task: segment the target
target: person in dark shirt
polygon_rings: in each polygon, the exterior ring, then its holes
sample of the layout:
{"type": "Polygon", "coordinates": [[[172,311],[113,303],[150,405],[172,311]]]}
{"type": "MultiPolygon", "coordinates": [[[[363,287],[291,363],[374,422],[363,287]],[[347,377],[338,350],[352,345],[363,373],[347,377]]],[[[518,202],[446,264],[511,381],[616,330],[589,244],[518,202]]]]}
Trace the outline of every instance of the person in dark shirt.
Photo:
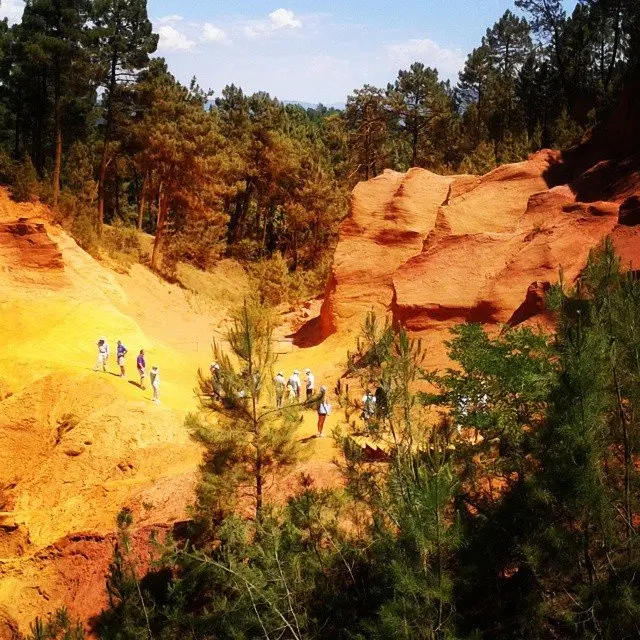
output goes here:
{"type": "Polygon", "coordinates": [[[124,379],[125,377],[125,356],[129,350],[125,347],[119,339],[117,342],[117,363],[120,368],[120,377],[124,379]]]}
{"type": "Polygon", "coordinates": [[[136,361],[137,367],[138,372],[140,377],[140,386],[144,391],[145,387],[144,383],[146,371],[146,364],[144,354],[144,350],[141,349],[138,356],[136,361]]]}

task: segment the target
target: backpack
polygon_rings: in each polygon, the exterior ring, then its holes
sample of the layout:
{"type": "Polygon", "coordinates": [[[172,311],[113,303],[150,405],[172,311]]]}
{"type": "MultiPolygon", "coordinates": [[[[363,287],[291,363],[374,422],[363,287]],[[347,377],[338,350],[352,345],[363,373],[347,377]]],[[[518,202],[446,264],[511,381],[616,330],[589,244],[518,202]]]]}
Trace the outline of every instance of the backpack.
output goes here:
{"type": "Polygon", "coordinates": [[[319,404],[318,411],[319,415],[326,415],[326,416],[330,415],[331,411],[331,405],[328,403],[323,401],[319,404]]]}

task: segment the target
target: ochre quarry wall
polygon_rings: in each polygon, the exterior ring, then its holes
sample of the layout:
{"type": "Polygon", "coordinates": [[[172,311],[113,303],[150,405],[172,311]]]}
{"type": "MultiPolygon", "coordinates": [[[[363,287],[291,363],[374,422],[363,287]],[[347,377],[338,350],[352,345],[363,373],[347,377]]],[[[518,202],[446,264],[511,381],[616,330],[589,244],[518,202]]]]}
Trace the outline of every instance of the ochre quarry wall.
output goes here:
{"type": "Polygon", "coordinates": [[[590,250],[610,235],[626,267],[640,270],[640,184],[638,155],[602,161],[566,184],[553,184],[564,159],[558,151],[542,150],[525,161],[500,167],[484,176],[441,176],[416,168],[403,175],[389,171],[356,187],[352,193],[351,214],[342,224],[333,267],[321,313],[322,335],[355,330],[369,309],[392,316],[393,320],[424,337],[434,366],[445,363],[443,343],[452,325],[469,320],[490,325],[544,322],[544,293],[557,279],[562,268],[566,282],[573,282],[583,269],[590,250]]]}
{"type": "MultiPolygon", "coordinates": [[[[36,616],[45,616],[63,605],[93,633],[92,622],[107,602],[105,579],[113,553],[116,515],[124,506],[131,510],[136,571],[143,576],[154,548],[148,539],[153,529],[161,540],[168,533],[181,533],[194,496],[202,450],[190,437],[184,423],[187,413],[199,410],[195,390],[197,369],[207,370],[211,362],[211,338],[223,343],[231,323],[230,312],[250,292],[246,274],[240,265],[223,260],[209,273],[188,270],[195,287],[188,289],[165,281],[139,263],[127,270],[105,255],[100,262],[85,252],[51,220],[51,211],[39,204],[16,204],[0,187],[0,640],[14,638],[16,631],[26,635],[36,616]],[[118,338],[128,347],[126,375],[122,380],[112,354],[106,372],[94,372],[97,339],[104,334],[114,352],[118,338]],[[160,404],[151,402],[151,388],[140,389],[134,359],[143,347],[148,367],[161,367],[160,404]]],[[[310,477],[317,487],[335,486],[341,479],[333,462],[336,452],[331,438],[309,438],[316,431],[314,411],[305,412],[298,431],[310,456],[268,488],[270,498],[281,501],[298,489],[301,472],[310,477]]],[[[332,384],[346,349],[339,348],[339,355],[329,354],[322,347],[281,354],[278,363],[286,372],[311,366],[319,383],[332,384]]]]}

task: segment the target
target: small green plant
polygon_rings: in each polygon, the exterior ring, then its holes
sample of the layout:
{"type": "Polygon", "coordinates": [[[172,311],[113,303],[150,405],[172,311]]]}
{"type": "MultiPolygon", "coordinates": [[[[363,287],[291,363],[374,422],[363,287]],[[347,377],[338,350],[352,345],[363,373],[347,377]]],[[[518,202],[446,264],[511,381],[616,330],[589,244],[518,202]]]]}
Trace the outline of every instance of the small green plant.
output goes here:
{"type": "Polygon", "coordinates": [[[37,617],[30,627],[30,631],[25,640],[83,640],[85,636],[83,627],[80,621],[73,621],[71,618],[67,609],[63,607],[58,609],[53,613],[48,615],[47,620],[37,617]]]}
{"type": "Polygon", "coordinates": [[[29,156],[25,155],[22,161],[15,166],[11,188],[12,198],[18,202],[36,202],[38,199],[39,185],[37,173],[29,156]]]}

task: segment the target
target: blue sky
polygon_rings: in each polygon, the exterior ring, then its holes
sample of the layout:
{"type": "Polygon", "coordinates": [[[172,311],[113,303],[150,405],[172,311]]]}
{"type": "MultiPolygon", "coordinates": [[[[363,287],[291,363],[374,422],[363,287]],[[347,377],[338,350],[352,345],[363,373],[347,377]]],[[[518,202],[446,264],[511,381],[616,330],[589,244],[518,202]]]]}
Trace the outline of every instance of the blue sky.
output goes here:
{"type": "MultiPolygon", "coordinates": [[[[219,92],[225,85],[233,82],[248,92],[264,90],[281,99],[331,103],[344,102],[348,93],[366,83],[383,86],[394,79],[398,70],[417,60],[439,69],[441,76],[455,81],[468,52],[478,45],[483,34],[508,8],[515,10],[512,0],[309,0],[148,0],[150,16],[160,37],[158,54],[166,58],[172,72],[184,83],[195,75],[202,87],[219,92]]],[[[23,5],[22,0],[3,0],[0,13],[15,20],[23,5]]],[[[575,1],[566,0],[567,8],[575,6],[575,1]]]]}

